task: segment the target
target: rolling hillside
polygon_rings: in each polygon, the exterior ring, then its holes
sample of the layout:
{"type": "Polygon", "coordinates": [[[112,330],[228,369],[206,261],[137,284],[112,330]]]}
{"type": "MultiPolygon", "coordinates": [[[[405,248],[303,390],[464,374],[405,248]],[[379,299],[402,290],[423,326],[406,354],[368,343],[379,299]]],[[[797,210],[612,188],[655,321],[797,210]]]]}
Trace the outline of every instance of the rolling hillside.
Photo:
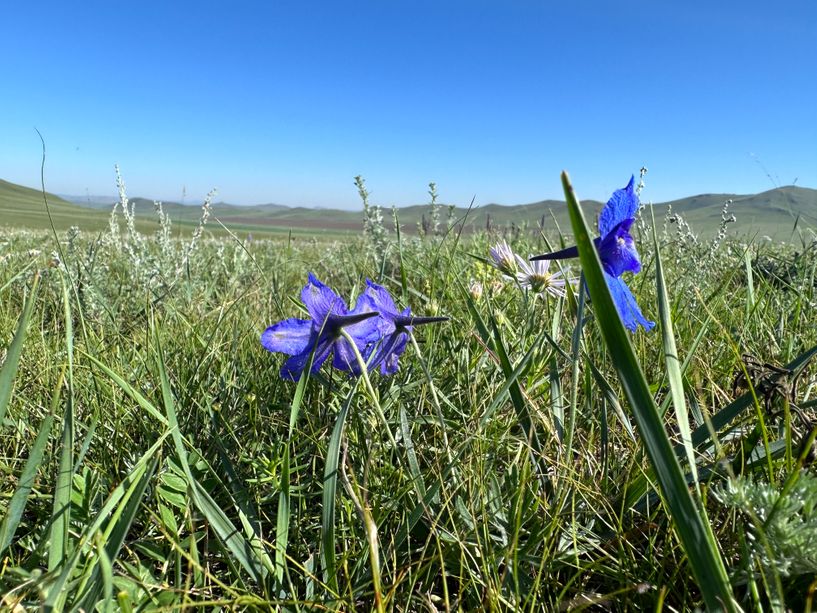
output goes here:
{"type": "MultiPolygon", "coordinates": [[[[705,236],[717,231],[724,202],[732,199],[729,211],[736,216],[737,222],[729,226],[730,232],[761,236],[766,235],[786,241],[791,235],[796,220],[799,229],[808,227],[817,229],[817,190],[792,186],[787,186],[752,195],[726,194],[703,194],[654,205],[655,218],[661,225],[669,207],[675,213],[681,214],[695,232],[705,236]]],[[[275,204],[244,206],[216,203],[213,207],[213,216],[237,233],[250,232],[263,235],[292,231],[299,234],[358,232],[361,227],[361,212],[286,206],[275,204]]],[[[456,207],[454,214],[459,223],[463,223],[466,231],[494,226],[527,223],[531,228],[543,224],[546,229],[558,225],[563,229],[569,227],[564,202],[547,200],[529,204],[509,205],[490,204],[472,208],[456,207]]],[[[40,191],[0,181],[0,225],[36,228],[48,228],[48,220],[40,191]]],[[[113,201],[107,204],[99,200],[84,205],[49,195],[52,216],[57,229],[65,229],[73,224],[94,232],[106,228],[113,201]]],[[[169,202],[162,204],[177,229],[185,230],[194,227],[200,215],[200,207],[169,202]]],[[[398,213],[401,224],[406,231],[413,232],[424,216],[429,217],[429,205],[417,205],[400,208],[398,213]]],[[[134,198],[139,228],[150,232],[157,227],[153,200],[134,198]]],[[[595,215],[603,204],[595,201],[584,201],[588,215],[595,215]]],[[[443,223],[449,213],[444,205],[441,214],[443,223]]],[[[212,223],[209,229],[219,232],[218,223],[212,223]]],[[[384,211],[384,217],[390,225],[390,211],[384,211]]]]}

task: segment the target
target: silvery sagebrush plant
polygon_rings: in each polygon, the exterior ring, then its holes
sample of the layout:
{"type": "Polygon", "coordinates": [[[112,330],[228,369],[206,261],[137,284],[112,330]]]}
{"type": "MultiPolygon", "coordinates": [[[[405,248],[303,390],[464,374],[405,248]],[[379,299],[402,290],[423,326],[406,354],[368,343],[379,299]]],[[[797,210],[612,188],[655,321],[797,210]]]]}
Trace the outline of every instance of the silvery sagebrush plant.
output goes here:
{"type": "Polygon", "coordinates": [[[353,178],[363,205],[364,213],[364,236],[369,242],[374,251],[378,263],[383,261],[386,257],[389,249],[388,230],[385,226],[382,213],[382,207],[370,204],[369,199],[370,194],[365,185],[365,179],[359,175],[353,178]]]}
{"type": "Polygon", "coordinates": [[[715,490],[716,497],[725,507],[739,511],[747,518],[749,552],[766,570],[773,570],[785,576],[817,573],[817,477],[803,470],[792,488],[784,493],[780,488],[764,482],[757,482],[743,476],[729,480],[726,485],[715,490]]]}
{"type": "MultiPolygon", "coordinates": [[[[634,176],[623,189],[616,190],[600,212],[598,222],[600,236],[593,240],[602,264],[606,282],[619,314],[626,328],[632,332],[636,331],[639,325],[649,332],[656,323],[645,318],[629,288],[622,278],[624,272],[637,273],[641,271],[641,262],[630,231],[639,207],[639,200],[634,188],[634,176]]],[[[531,261],[546,260],[557,260],[578,257],[578,248],[574,246],[558,251],[533,257],[531,261]]]]}

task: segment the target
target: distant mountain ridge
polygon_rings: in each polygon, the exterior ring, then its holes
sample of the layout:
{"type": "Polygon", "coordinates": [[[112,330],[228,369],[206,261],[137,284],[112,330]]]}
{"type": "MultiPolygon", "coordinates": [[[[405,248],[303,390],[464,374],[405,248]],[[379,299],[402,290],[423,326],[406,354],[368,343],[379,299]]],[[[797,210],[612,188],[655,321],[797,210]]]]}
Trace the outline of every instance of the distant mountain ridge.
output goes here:
{"type": "MultiPolygon", "coordinates": [[[[660,224],[669,210],[682,216],[695,232],[705,235],[717,231],[725,201],[731,201],[728,212],[735,215],[737,222],[729,225],[730,233],[738,232],[783,238],[790,234],[796,222],[801,227],[817,228],[817,189],[786,185],[757,194],[701,194],[652,205],[656,219],[660,224]]],[[[362,224],[361,211],[291,207],[274,203],[250,206],[242,206],[219,202],[212,205],[212,214],[227,226],[238,230],[279,232],[288,228],[307,230],[360,231],[362,224]]],[[[456,206],[453,211],[455,220],[469,230],[513,224],[549,228],[555,223],[564,231],[570,231],[564,201],[544,200],[539,202],[513,205],[488,204],[471,208],[456,206]]],[[[31,218],[35,210],[42,210],[42,194],[37,190],[19,186],[0,180],[0,225],[11,212],[18,217],[31,218]]],[[[79,221],[106,220],[116,199],[104,197],[71,197],[75,202],[56,196],[48,196],[55,211],[79,221]]],[[[199,205],[162,202],[163,209],[176,224],[195,224],[201,213],[199,205]]],[[[430,217],[430,205],[424,204],[397,208],[400,225],[412,232],[421,221],[430,217]]],[[[133,197],[130,201],[134,206],[137,216],[144,224],[155,219],[154,200],[133,197]]],[[[604,203],[592,201],[582,201],[588,216],[594,216],[604,203]]],[[[440,215],[444,225],[448,213],[448,205],[441,205],[440,215]]],[[[384,215],[387,225],[391,225],[390,215],[384,215]]]]}

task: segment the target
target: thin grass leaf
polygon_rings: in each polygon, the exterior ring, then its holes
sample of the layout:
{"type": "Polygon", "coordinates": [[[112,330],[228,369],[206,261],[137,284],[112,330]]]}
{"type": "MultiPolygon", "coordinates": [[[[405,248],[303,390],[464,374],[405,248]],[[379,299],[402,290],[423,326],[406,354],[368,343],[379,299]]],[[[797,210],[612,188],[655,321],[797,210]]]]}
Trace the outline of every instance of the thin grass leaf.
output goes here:
{"type": "Polygon", "coordinates": [[[133,494],[146,470],[147,464],[159,452],[170,432],[166,432],[159,436],[155,443],[142,455],[122,482],[115,487],[92,521],[86,526],[79,539],[77,545],[66,560],[60,573],[52,583],[48,585],[45,604],[46,610],[61,610],[69,594],[65,588],[74,572],[83,554],[89,551],[96,535],[119,504],[126,504],[133,494]]]}
{"type": "Polygon", "coordinates": [[[0,427],[2,425],[10,400],[26,333],[36,299],[39,282],[39,274],[34,279],[30,292],[24,304],[12,342],[8,348],[5,360],[0,371],[0,427]]]}
{"type": "Polygon", "coordinates": [[[305,373],[299,380],[291,403],[287,439],[282,462],[280,482],[281,486],[278,505],[276,522],[275,559],[275,577],[280,590],[283,586],[284,577],[287,566],[287,554],[289,530],[291,511],[290,484],[291,479],[290,468],[290,456],[293,443],[292,436],[303,399],[307,383],[310,378],[314,356],[315,347],[313,347],[305,373]]]}
{"type": "Polygon", "coordinates": [[[338,415],[328,446],[324,473],[322,501],[321,546],[321,558],[323,570],[323,580],[335,594],[339,593],[337,574],[335,531],[335,512],[340,452],[345,423],[359,380],[356,379],[338,415]]]}
{"type": "Polygon", "coordinates": [[[663,347],[672,403],[674,408],[676,420],[688,463],[688,467],[699,495],[700,493],[694,449],[691,438],[690,424],[684,392],[683,377],[676,345],[669,297],[666,286],[652,207],[650,207],[652,219],[652,231],[655,254],[656,284],[663,347]]]}
{"type": "Polygon", "coordinates": [[[562,181],[582,267],[601,332],[636,420],[643,442],[671,516],[678,536],[685,551],[707,607],[711,610],[736,610],[727,574],[713,534],[700,506],[693,500],[670,442],[663,427],[655,402],[610,293],[598,254],[590,236],[590,231],[567,174],[562,172],[562,181]]]}
{"type": "Polygon", "coordinates": [[[0,527],[0,556],[12,542],[27,503],[29,495],[33,487],[37,471],[43,459],[44,451],[49,439],[54,417],[59,401],[64,378],[64,369],[59,378],[52,396],[51,406],[48,414],[42,421],[39,432],[31,449],[24,468],[20,476],[17,488],[12,496],[8,506],[6,514],[0,527]]]}
{"type": "Polygon", "coordinates": [[[153,334],[156,350],[155,355],[160,377],[163,401],[165,412],[179,462],[188,482],[188,491],[194,504],[206,518],[226,548],[250,576],[256,584],[262,585],[266,574],[273,569],[265,565],[266,560],[263,551],[263,545],[258,541],[250,543],[234,525],[194,476],[189,466],[185,444],[179,428],[175,407],[175,403],[169,381],[158,334],[153,334]]]}
{"type": "Polygon", "coordinates": [[[117,507],[97,541],[97,556],[93,557],[84,572],[85,578],[80,584],[77,591],[83,595],[73,607],[91,611],[99,600],[101,594],[105,595],[103,601],[108,603],[112,602],[112,563],[116,560],[140,508],[146,490],[158,466],[158,457],[154,457],[148,467],[132,489],[129,498],[117,507]]]}
{"type": "Polygon", "coordinates": [[[67,374],[67,389],[60,449],[60,456],[53,500],[52,521],[50,536],[50,545],[48,553],[48,568],[51,572],[60,566],[69,553],[70,541],[71,494],[74,471],[74,442],[73,375],[73,333],[70,301],[64,277],[61,277],[65,324],[65,340],[68,359],[67,374]]]}

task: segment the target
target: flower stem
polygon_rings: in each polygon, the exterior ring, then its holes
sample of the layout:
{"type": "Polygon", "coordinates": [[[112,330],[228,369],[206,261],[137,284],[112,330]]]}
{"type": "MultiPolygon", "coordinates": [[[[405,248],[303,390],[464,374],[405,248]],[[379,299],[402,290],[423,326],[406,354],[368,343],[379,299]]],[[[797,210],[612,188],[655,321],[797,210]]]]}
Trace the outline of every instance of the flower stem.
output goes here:
{"type": "Polygon", "coordinates": [[[392,433],[375,391],[368,376],[368,366],[360,353],[354,340],[345,330],[341,329],[342,336],[347,340],[353,351],[361,371],[361,376],[370,395],[376,412],[385,429],[390,442],[396,452],[397,446],[395,437],[392,433]]]}

